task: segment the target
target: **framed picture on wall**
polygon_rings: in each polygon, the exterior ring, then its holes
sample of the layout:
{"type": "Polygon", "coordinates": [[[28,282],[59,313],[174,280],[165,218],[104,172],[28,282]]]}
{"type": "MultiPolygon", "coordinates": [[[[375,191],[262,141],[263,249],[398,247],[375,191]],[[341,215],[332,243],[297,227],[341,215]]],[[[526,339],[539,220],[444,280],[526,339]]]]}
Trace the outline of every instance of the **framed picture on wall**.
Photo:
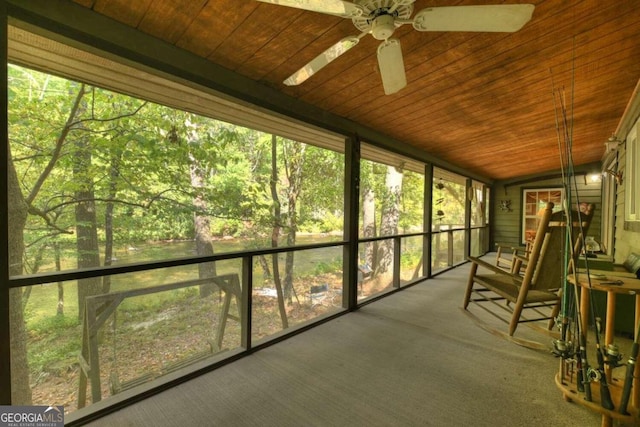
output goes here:
{"type": "Polygon", "coordinates": [[[529,241],[533,241],[540,219],[543,210],[545,209],[548,202],[554,202],[553,212],[557,212],[562,210],[562,203],[564,199],[564,189],[561,187],[552,187],[550,188],[537,188],[523,189],[522,199],[521,238],[521,243],[524,244],[529,241]]]}

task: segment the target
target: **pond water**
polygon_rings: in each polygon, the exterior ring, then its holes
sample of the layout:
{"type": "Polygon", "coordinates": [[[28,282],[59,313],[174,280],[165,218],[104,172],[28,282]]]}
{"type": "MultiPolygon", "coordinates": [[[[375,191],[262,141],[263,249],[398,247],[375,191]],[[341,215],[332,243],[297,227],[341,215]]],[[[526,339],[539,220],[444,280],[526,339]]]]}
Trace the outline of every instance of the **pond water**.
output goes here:
{"type": "MultiPolygon", "coordinates": [[[[115,253],[115,259],[112,265],[121,265],[149,261],[154,261],[193,256],[196,256],[195,241],[177,241],[171,242],[147,243],[118,249],[115,253]]],[[[342,246],[335,246],[295,252],[295,263],[296,271],[300,274],[312,272],[319,263],[330,263],[342,259],[342,246]]],[[[239,239],[226,239],[213,242],[215,254],[269,247],[265,244],[259,245],[254,241],[239,239]]],[[[313,244],[340,241],[340,237],[323,235],[303,235],[296,238],[297,245],[313,244]]],[[[230,270],[237,270],[240,260],[227,260],[215,262],[220,274],[224,274],[230,270]]],[[[284,264],[285,253],[280,253],[279,258],[280,262],[284,264]]],[[[271,257],[268,257],[270,265],[271,257]]]]}
{"type": "MultiPolygon", "coordinates": [[[[113,264],[118,265],[141,262],[195,256],[196,254],[195,241],[190,240],[188,241],[179,241],[163,242],[143,243],[119,248],[114,251],[115,260],[113,264]]],[[[270,247],[270,243],[266,241],[260,241],[244,239],[221,239],[213,242],[214,251],[216,254],[255,249],[266,248],[270,247]]],[[[341,236],[319,235],[303,235],[296,238],[296,245],[302,245],[324,243],[341,240],[341,236]]],[[[285,247],[281,241],[280,246],[285,247]]]]}
{"type": "MultiPolygon", "coordinates": [[[[184,240],[180,241],[146,242],[127,245],[115,245],[112,265],[124,265],[143,262],[168,260],[177,258],[192,257],[196,255],[195,240],[184,240]]],[[[266,239],[259,240],[241,239],[220,239],[213,242],[214,252],[218,254],[238,251],[269,248],[271,243],[266,239]]],[[[296,265],[299,261],[303,263],[307,255],[324,262],[329,262],[336,256],[341,254],[342,247],[334,248],[323,248],[310,251],[302,251],[296,252],[296,265]]],[[[77,269],[76,251],[75,244],[62,248],[60,269],[64,271],[77,269]]],[[[299,235],[296,239],[296,245],[304,245],[317,243],[338,242],[342,236],[319,234],[317,235],[299,235]]],[[[38,273],[52,272],[57,270],[54,257],[55,253],[52,249],[45,252],[38,273]]],[[[104,259],[104,248],[100,247],[101,259],[104,259]]],[[[230,261],[220,261],[216,264],[224,264],[230,261]]],[[[280,242],[281,247],[285,246],[284,241],[280,242]]],[[[285,254],[281,254],[280,258],[284,259],[285,254]]]]}

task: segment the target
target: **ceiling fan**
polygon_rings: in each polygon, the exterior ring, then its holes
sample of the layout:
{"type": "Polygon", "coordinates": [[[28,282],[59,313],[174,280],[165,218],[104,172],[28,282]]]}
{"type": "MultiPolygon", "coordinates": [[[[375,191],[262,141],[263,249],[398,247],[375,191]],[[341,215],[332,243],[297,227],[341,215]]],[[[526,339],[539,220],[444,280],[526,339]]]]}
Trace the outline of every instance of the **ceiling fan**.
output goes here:
{"type": "Polygon", "coordinates": [[[289,86],[299,85],[328,64],[355,46],[365,35],[370,34],[376,39],[382,41],[377,50],[378,64],[385,94],[389,95],[397,92],[407,85],[400,40],[391,37],[396,28],[409,23],[418,31],[497,32],[515,32],[522,28],[531,18],[534,8],[532,4],[473,5],[459,6],[429,7],[419,11],[412,17],[414,0],[256,0],[262,2],[312,11],[352,19],[354,25],[361,33],[356,36],[348,36],[334,44],[288,78],[283,83],[289,86]]]}

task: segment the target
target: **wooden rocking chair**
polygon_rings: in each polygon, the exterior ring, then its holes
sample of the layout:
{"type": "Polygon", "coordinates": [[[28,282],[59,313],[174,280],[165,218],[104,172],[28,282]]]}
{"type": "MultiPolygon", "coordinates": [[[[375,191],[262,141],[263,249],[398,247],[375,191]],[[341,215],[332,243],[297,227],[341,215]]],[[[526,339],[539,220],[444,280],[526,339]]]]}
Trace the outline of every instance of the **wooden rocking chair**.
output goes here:
{"type": "MultiPolygon", "coordinates": [[[[522,345],[539,348],[538,343],[512,338],[519,323],[549,320],[548,329],[551,330],[558,312],[561,298],[560,292],[564,279],[563,267],[566,253],[566,220],[562,211],[552,215],[553,203],[548,203],[541,218],[531,250],[524,263],[520,262],[509,272],[483,260],[473,257],[467,258],[472,264],[464,300],[463,307],[468,313],[469,303],[474,303],[502,321],[509,324],[508,335],[500,331],[492,331],[505,336],[522,345]],[[532,318],[523,316],[524,309],[534,313],[532,318]],[[504,312],[510,313],[510,319],[502,316],[504,312]],[[479,266],[488,271],[478,272],[479,266]]],[[[588,210],[581,209],[582,229],[586,232],[593,213],[593,208],[591,204],[588,210]]],[[[574,232],[574,254],[578,254],[582,246],[582,235],[578,232],[574,232]]],[[[571,224],[577,230],[580,224],[575,220],[577,213],[573,212],[571,224]]]]}

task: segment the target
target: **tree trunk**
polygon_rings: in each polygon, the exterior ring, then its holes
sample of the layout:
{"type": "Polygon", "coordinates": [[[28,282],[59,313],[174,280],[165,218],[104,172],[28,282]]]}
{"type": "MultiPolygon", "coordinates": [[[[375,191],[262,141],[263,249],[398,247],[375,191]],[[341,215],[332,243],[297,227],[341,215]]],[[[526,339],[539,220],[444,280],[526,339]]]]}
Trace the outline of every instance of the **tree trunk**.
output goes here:
{"type": "MultiPolygon", "coordinates": [[[[196,251],[197,255],[202,256],[210,256],[214,254],[210,229],[210,221],[209,217],[205,215],[201,215],[196,212],[194,216],[196,251]]],[[[215,262],[198,263],[199,279],[211,278],[217,275],[215,262]]],[[[206,297],[212,294],[216,287],[212,282],[212,284],[200,285],[200,297],[206,297]]],[[[198,196],[193,202],[195,207],[202,207],[207,204],[198,196]]]]}
{"type": "Polygon", "coordinates": [[[263,271],[264,280],[270,280],[272,277],[271,270],[267,260],[265,256],[264,255],[260,255],[257,257],[260,265],[263,271]]]}
{"type": "MultiPolygon", "coordinates": [[[[45,245],[40,245],[37,250],[33,262],[30,267],[25,269],[23,265],[23,271],[27,270],[28,274],[35,274],[39,271],[39,267],[41,266],[44,254],[46,247],[45,245]]],[[[25,288],[22,294],[22,300],[23,310],[26,309],[33,288],[30,286],[25,288]]]]}
{"type": "MultiPolygon", "coordinates": [[[[9,270],[11,276],[23,274],[24,238],[24,230],[26,223],[30,204],[34,201],[48,176],[59,158],[63,144],[70,130],[84,95],[84,85],[81,85],[65,125],[57,139],[52,156],[48,163],[36,181],[27,197],[23,193],[17,176],[10,149],[8,153],[8,185],[7,189],[8,197],[8,222],[9,226],[8,235],[9,270]]],[[[32,396],[30,386],[26,339],[26,328],[24,317],[22,294],[22,289],[15,288],[9,291],[10,328],[11,368],[11,400],[13,405],[32,405],[32,396]]]]}
{"type": "MultiPolygon", "coordinates": [[[[10,359],[11,363],[11,405],[32,405],[32,395],[30,386],[26,339],[26,327],[23,313],[22,288],[14,288],[9,290],[10,330],[10,340],[9,344],[11,351],[10,359]]],[[[11,156],[9,151],[8,170],[8,221],[9,225],[8,236],[9,262],[9,272],[10,276],[23,274],[23,264],[24,244],[23,231],[26,224],[28,212],[28,207],[22,194],[11,156]]]]}
{"type": "MultiPolygon", "coordinates": [[[[363,191],[363,203],[362,207],[363,215],[363,237],[367,238],[376,236],[375,200],[375,192],[371,189],[367,189],[363,191]]],[[[377,242],[369,242],[365,244],[365,251],[364,258],[360,261],[367,265],[372,269],[377,265],[376,260],[374,259],[376,251],[377,242]]]]}
{"type": "MultiPolygon", "coordinates": [[[[107,266],[111,266],[114,260],[113,241],[113,220],[114,204],[112,200],[114,200],[117,194],[117,180],[120,175],[120,165],[121,153],[114,153],[111,157],[111,161],[109,177],[110,178],[109,185],[108,201],[105,208],[105,242],[104,265],[107,266]]],[[[102,293],[109,293],[111,284],[111,276],[107,275],[102,278],[102,293]]]]}
{"type": "MultiPolygon", "coordinates": [[[[383,205],[383,209],[381,217],[380,235],[384,236],[392,236],[397,234],[400,211],[400,200],[403,174],[392,166],[388,166],[385,183],[387,193],[383,205]]],[[[378,259],[377,272],[382,273],[387,272],[392,264],[393,260],[393,240],[387,239],[380,242],[378,250],[378,259]]]]}
{"type": "MultiPolygon", "coordinates": [[[[287,191],[288,210],[287,221],[287,245],[291,247],[295,245],[298,219],[297,214],[297,201],[301,191],[303,176],[305,145],[297,143],[290,144],[286,144],[285,168],[287,175],[288,184],[287,191]]],[[[295,291],[293,287],[294,265],[294,252],[290,251],[286,253],[285,266],[285,279],[284,286],[285,298],[290,305],[295,291]]]]}
{"type": "MultiPolygon", "coordinates": [[[[73,171],[73,180],[78,186],[75,195],[76,202],[75,209],[76,233],[77,265],[79,269],[100,266],[100,259],[97,232],[97,220],[92,179],[90,173],[90,168],[92,160],[91,148],[89,142],[84,136],[74,142],[75,149],[73,171]]],[[[91,295],[102,293],[102,282],[101,278],[78,279],[78,317],[82,321],[86,298],[91,295]]]]}
{"type": "MultiPolygon", "coordinates": [[[[273,204],[273,224],[271,238],[271,246],[275,248],[279,246],[278,241],[280,233],[282,219],[281,206],[277,191],[278,174],[277,165],[277,139],[275,135],[272,135],[271,142],[271,171],[270,188],[273,204]]],[[[278,254],[273,254],[272,257],[274,283],[276,288],[278,306],[283,329],[288,329],[288,320],[284,300],[281,280],[279,270],[278,254]]]]}
{"type": "MultiPolygon", "coordinates": [[[[285,297],[287,304],[291,305],[293,301],[293,295],[295,292],[293,288],[294,262],[294,251],[288,251],[285,255],[285,268],[284,291],[285,297]]],[[[291,246],[295,245],[295,232],[289,231],[287,238],[287,245],[291,246]]]]}
{"type": "MultiPolygon", "coordinates": [[[[59,281],[57,285],[58,289],[58,298],[57,309],[56,313],[59,317],[64,315],[64,283],[59,281]]],[[[54,242],[54,251],[55,259],[56,271],[61,271],[61,261],[60,246],[58,242],[54,242]]]]}
{"type": "MultiPolygon", "coordinates": [[[[25,198],[17,176],[10,149],[8,153],[8,185],[7,189],[8,197],[8,222],[9,226],[8,235],[9,271],[10,276],[23,274],[24,270],[23,260],[24,252],[24,230],[26,223],[30,204],[35,200],[43,184],[59,159],[63,144],[72,126],[81,102],[84,96],[84,85],[81,85],[64,127],[57,139],[51,158],[25,198]]],[[[10,328],[11,368],[11,397],[13,405],[32,405],[32,396],[30,386],[26,339],[26,327],[24,319],[22,289],[14,288],[9,291],[10,328]]]]}
{"type": "MultiPolygon", "coordinates": [[[[214,254],[213,241],[210,228],[210,217],[206,214],[207,208],[207,203],[201,190],[204,186],[207,170],[206,165],[202,165],[201,162],[190,153],[190,174],[191,184],[195,191],[196,195],[192,202],[195,209],[194,218],[194,228],[196,248],[196,254],[199,256],[210,256],[214,254]]],[[[199,143],[198,125],[194,123],[188,117],[185,121],[185,125],[187,129],[187,141],[189,145],[195,144],[199,143]]],[[[217,274],[215,262],[198,263],[199,278],[202,279],[215,277],[217,274]]],[[[201,285],[199,288],[200,297],[206,297],[212,294],[217,286],[212,282],[211,284],[201,285]]]]}

